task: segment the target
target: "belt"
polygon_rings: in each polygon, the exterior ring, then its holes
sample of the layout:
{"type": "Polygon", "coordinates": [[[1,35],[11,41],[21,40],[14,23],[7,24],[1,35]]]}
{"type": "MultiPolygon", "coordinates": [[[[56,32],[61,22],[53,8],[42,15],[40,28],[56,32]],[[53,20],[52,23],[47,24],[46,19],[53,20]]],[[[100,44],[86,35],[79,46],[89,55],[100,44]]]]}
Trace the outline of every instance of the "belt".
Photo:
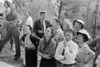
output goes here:
{"type": "Polygon", "coordinates": [[[63,66],[71,66],[75,65],[75,63],[71,64],[64,64],[60,62],[59,63],[63,66]]]}

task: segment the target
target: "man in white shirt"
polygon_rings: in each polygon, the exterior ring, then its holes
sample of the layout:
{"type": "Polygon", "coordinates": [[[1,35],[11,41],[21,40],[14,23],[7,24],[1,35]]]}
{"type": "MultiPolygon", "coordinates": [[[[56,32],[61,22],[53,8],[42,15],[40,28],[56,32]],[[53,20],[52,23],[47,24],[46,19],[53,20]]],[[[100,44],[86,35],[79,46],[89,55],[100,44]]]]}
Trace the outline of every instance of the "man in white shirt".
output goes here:
{"type": "Polygon", "coordinates": [[[74,36],[74,31],[70,29],[69,29],[64,32],[65,40],[61,42],[60,42],[56,50],[55,55],[55,59],[58,61],[57,66],[58,67],[74,67],[75,65],[75,61],[76,63],[75,59],[78,52],[78,45],[73,41],[72,40],[74,36]]]}

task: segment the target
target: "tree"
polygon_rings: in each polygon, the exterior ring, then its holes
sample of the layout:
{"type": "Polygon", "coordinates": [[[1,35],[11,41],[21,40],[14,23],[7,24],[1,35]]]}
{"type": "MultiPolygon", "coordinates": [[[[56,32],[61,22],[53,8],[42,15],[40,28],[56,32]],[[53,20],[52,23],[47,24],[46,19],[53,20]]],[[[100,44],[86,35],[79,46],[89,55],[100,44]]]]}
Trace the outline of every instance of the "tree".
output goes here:
{"type": "Polygon", "coordinates": [[[94,21],[93,26],[94,24],[93,29],[93,38],[97,37],[96,36],[96,28],[97,24],[96,26],[97,22],[97,17],[99,6],[99,1],[97,1],[96,8],[94,12],[94,21]]]}

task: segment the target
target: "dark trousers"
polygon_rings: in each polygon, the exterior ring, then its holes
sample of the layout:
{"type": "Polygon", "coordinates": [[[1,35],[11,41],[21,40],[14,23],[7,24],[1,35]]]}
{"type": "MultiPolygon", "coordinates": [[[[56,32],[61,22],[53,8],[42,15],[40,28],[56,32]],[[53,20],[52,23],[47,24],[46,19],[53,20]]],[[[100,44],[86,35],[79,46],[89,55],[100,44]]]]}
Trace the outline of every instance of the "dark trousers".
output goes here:
{"type": "Polygon", "coordinates": [[[34,50],[27,48],[25,48],[25,55],[26,63],[26,67],[37,67],[37,50],[35,48],[34,50]]]}
{"type": "Polygon", "coordinates": [[[8,42],[12,37],[14,39],[15,43],[16,54],[15,55],[15,60],[16,58],[19,59],[20,57],[20,47],[19,34],[20,34],[18,28],[14,26],[8,26],[6,27],[7,31],[6,35],[4,36],[2,40],[0,40],[0,50],[1,52],[3,48],[7,41],[8,42]]]}
{"type": "Polygon", "coordinates": [[[13,42],[14,42],[12,38],[10,41],[11,48],[10,48],[12,51],[13,47],[13,42]]]}
{"type": "Polygon", "coordinates": [[[56,67],[55,60],[54,58],[49,59],[41,58],[40,66],[38,67],[56,67]]]}

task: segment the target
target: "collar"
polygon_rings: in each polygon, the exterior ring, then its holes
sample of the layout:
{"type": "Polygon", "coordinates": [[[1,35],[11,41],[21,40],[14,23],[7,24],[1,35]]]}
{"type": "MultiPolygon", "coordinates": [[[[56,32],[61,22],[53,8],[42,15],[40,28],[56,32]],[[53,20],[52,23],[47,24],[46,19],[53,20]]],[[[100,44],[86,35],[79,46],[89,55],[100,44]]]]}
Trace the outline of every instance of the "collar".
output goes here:
{"type": "MultiPolygon", "coordinates": [[[[66,44],[69,46],[69,42],[70,43],[73,41],[71,40],[69,41],[64,41],[64,44],[66,44]]],[[[65,46],[66,46],[67,45],[65,45],[65,46]]]]}
{"type": "Polygon", "coordinates": [[[82,44],[78,47],[81,48],[85,45],[87,44],[85,43],[82,44]]]}

